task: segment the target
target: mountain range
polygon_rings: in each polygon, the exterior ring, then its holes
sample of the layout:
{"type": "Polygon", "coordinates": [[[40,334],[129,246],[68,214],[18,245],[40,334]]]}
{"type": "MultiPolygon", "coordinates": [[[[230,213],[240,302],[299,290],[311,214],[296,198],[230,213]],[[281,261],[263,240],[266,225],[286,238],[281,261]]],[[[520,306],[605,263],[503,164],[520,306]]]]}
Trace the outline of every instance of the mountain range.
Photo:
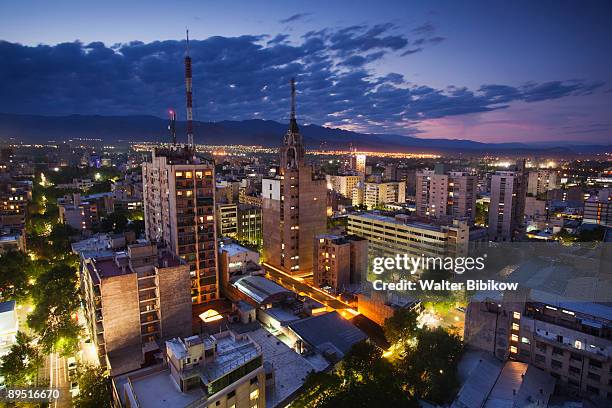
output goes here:
{"type": "MultiPolygon", "coordinates": [[[[0,113],[0,140],[29,143],[44,143],[79,138],[99,139],[109,143],[124,143],[138,141],[158,141],[171,140],[167,129],[168,121],[154,116],[109,116],[87,115],[51,116],[11,114],[0,113]]],[[[311,148],[338,149],[346,150],[351,146],[364,151],[439,152],[457,151],[462,152],[482,152],[535,153],[552,154],[601,153],[612,150],[612,145],[594,145],[558,143],[485,143],[460,139],[427,139],[391,134],[367,134],[310,124],[300,126],[305,145],[311,148]]],[[[240,121],[194,122],[196,143],[215,145],[260,145],[274,148],[279,145],[288,125],[269,120],[250,119],[240,121]]],[[[177,133],[179,141],[185,138],[185,122],[177,122],[177,133]]]]}

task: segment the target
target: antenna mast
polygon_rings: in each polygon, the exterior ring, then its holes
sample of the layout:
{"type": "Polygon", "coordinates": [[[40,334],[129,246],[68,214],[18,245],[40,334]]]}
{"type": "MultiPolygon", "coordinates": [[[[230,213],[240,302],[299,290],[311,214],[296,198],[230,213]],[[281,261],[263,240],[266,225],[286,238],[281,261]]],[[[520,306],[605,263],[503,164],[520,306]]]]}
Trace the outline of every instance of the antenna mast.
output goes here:
{"type": "Polygon", "coordinates": [[[187,113],[187,143],[188,147],[193,148],[194,146],[193,123],[192,91],[192,62],[191,58],[189,54],[190,50],[189,45],[189,32],[187,28],[186,33],[186,53],[184,62],[185,68],[186,101],[187,113]]]}

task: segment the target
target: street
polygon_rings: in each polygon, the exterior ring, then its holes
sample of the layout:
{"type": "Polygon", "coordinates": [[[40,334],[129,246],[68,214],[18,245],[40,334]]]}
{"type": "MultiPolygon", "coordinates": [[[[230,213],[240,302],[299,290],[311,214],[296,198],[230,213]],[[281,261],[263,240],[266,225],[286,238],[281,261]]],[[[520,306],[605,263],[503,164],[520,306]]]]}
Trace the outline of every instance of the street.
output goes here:
{"type": "Polygon", "coordinates": [[[68,376],[67,364],[66,359],[62,357],[57,353],[51,353],[45,361],[49,375],[49,388],[58,388],[60,391],[60,398],[57,400],[50,403],[50,407],[55,408],[67,408],[71,407],[70,382],[68,376]]]}
{"type": "Polygon", "coordinates": [[[359,313],[348,304],[331,295],[324,291],[307,284],[302,278],[291,276],[279,269],[266,263],[262,263],[266,271],[266,276],[286,288],[296,292],[297,293],[311,298],[325,305],[330,308],[339,312],[345,318],[350,319],[359,313]]]}

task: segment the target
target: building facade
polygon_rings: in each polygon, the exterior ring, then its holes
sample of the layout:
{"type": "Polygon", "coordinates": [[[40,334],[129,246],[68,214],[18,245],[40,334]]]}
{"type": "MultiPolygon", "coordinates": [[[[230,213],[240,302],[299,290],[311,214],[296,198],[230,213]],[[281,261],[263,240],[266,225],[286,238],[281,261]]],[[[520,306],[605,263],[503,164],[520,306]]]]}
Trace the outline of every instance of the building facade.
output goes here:
{"type": "Polygon", "coordinates": [[[459,219],[467,219],[473,221],[475,214],[477,190],[477,180],[476,176],[463,172],[448,172],[444,173],[433,170],[424,170],[416,173],[416,193],[415,198],[417,215],[425,217],[459,219]]]}
{"type": "Polygon", "coordinates": [[[81,291],[85,307],[85,314],[91,336],[96,346],[101,363],[109,367],[113,376],[139,368],[144,363],[154,358],[154,353],[158,352],[162,341],[177,336],[185,336],[191,334],[191,323],[192,305],[189,293],[190,283],[189,266],[169,250],[158,251],[157,245],[147,243],[128,246],[127,251],[89,255],[82,258],[80,271],[81,291]]]}
{"type": "Polygon", "coordinates": [[[535,171],[531,171],[528,173],[528,177],[527,194],[529,194],[537,197],[539,195],[547,192],[547,191],[556,189],[559,185],[557,180],[558,176],[557,172],[555,170],[545,169],[540,169],[535,171]]]}
{"type": "Polygon", "coordinates": [[[189,147],[176,146],[166,149],[155,149],[152,154],[152,162],[143,163],[143,188],[145,224],[145,231],[147,239],[165,244],[176,254],[190,265],[192,280],[191,296],[194,303],[205,303],[219,298],[216,241],[214,165],[212,161],[203,160],[195,156],[195,150],[189,147]]]}
{"type": "Polygon", "coordinates": [[[314,284],[318,287],[330,287],[335,291],[339,291],[346,288],[352,284],[359,284],[367,277],[368,255],[368,241],[364,238],[353,236],[343,236],[327,234],[323,234],[315,237],[313,271],[314,284]]]}
{"type": "Polygon", "coordinates": [[[383,206],[386,204],[399,203],[405,203],[406,200],[405,195],[406,188],[405,187],[405,182],[397,182],[389,182],[375,183],[367,182],[364,184],[363,203],[370,209],[383,206]]]}
{"type": "Polygon", "coordinates": [[[263,178],[262,183],[262,202],[264,257],[266,262],[291,274],[311,273],[313,266],[313,247],[314,237],[326,231],[326,180],[314,178],[312,167],[305,164],[304,157],[304,146],[295,116],[295,86],[292,80],[292,107],[290,125],[280,149],[280,163],[279,174],[274,178],[263,178]]]}
{"type": "Polygon", "coordinates": [[[526,194],[525,189],[525,179],[523,171],[519,169],[516,171],[500,171],[492,175],[491,182],[491,196],[488,215],[489,219],[488,227],[489,229],[489,239],[493,241],[511,241],[521,234],[524,223],[525,201],[526,194]]]}

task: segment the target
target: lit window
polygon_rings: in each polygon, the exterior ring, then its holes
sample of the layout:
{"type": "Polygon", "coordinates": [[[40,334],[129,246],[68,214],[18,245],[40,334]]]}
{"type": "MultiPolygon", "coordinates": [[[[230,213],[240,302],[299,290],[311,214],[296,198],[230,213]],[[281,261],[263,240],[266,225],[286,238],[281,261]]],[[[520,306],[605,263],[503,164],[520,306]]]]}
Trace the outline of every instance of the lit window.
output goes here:
{"type": "Polygon", "coordinates": [[[513,315],[514,319],[520,319],[521,317],[521,313],[519,312],[513,312],[513,315]]]}
{"type": "Polygon", "coordinates": [[[510,347],[510,351],[512,354],[516,354],[518,351],[518,350],[516,346],[512,346],[510,347]]]}
{"type": "Polygon", "coordinates": [[[192,178],[193,175],[191,171],[189,171],[185,173],[185,177],[188,178],[192,178]]]}
{"type": "Polygon", "coordinates": [[[512,330],[517,331],[519,330],[519,325],[517,323],[513,323],[512,326],[512,330]]]}
{"type": "Polygon", "coordinates": [[[213,220],[213,216],[212,215],[208,215],[206,218],[207,221],[211,221],[213,220]]]}
{"type": "Polygon", "coordinates": [[[518,335],[514,334],[512,334],[511,337],[511,341],[516,342],[518,342],[518,335]]]}
{"type": "Polygon", "coordinates": [[[526,344],[530,344],[530,340],[528,338],[524,337],[522,337],[521,340],[522,343],[526,344]]]}
{"type": "Polygon", "coordinates": [[[578,340],[576,340],[574,344],[574,347],[577,349],[582,349],[582,342],[578,340]]]}
{"type": "Polygon", "coordinates": [[[176,175],[176,177],[183,177],[183,172],[178,172],[177,170],[176,175]]]}

